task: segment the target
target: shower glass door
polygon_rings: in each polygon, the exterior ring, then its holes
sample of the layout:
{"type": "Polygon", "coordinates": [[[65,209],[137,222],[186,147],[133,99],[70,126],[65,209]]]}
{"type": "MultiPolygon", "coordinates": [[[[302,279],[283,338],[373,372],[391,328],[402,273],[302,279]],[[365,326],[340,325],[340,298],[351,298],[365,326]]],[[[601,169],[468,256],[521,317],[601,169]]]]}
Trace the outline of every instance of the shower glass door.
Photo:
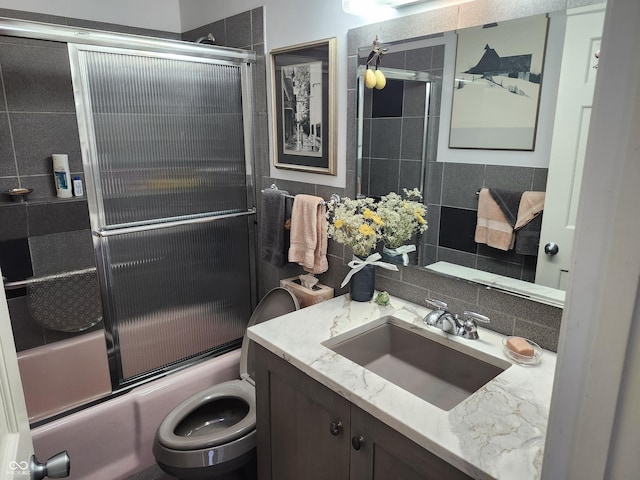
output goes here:
{"type": "Polygon", "coordinates": [[[110,48],[69,45],[91,220],[98,261],[107,330],[113,343],[110,354],[114,387],[121,387],[206,354],[227,349],[241,339],[255,301],[253,262],[254,230],[250,141],[245,142],[251,119],[247,64],[226,61],[110,48]]]}

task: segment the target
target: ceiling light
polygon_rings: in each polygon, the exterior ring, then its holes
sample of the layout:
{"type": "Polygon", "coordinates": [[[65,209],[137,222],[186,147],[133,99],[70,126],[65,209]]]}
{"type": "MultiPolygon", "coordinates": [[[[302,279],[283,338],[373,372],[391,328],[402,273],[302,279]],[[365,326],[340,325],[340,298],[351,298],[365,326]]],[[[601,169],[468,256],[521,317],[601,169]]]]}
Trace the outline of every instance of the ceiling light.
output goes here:
{"type": "Polygon", "coordinates": [[[359,14],[368,9],[374,8],[385,7],[396,8],[425,2],[433,0],[342,0],[342,6],[344,11],[348,13],[359,14]]]}

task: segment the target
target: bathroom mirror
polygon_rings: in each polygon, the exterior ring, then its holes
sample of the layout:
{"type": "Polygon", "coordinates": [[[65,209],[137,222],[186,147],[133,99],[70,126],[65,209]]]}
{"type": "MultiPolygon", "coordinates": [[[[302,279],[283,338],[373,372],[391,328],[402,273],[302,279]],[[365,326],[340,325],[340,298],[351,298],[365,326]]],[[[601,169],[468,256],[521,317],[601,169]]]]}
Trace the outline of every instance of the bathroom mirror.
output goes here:
{"type": "Polygon", "coordinates": [[[386,86],[381,90],[366,88],[363,79],[366,67],[358,66],[358,134],[357,151],[359,179],[358,194],[374,197],[379,197],[393,191],[401,194],[405,188],[410,190],[416,188],[423,192],[425,188],[427,153],[427,140],[431,83],[431,75],[426,72],[404,69],[380,68],[386,79],[386,86]]]}
{"type": "MultiPolygon", "coordinates": [[[[540,101],[536,145],[533,152],[462,149],[450,149],[448,140],[455,66],[457,29],[445,27],[452,23],[446,8],[439,13],[410,15],[404,24],[394,20],[349,31],[350,51],[357,54],[349,59],[356,67],[356,79],[348,79],[355,90],[357,102],[355,138],[350,139],[356,146],[356,193],[375,196],[396,182],[400,194],[404,188],[422,187],[430,227],[417,242],[418,252],[413,259],[413,266],[424,267],[445,275],[458,276],[519,294],[527,291],[542,292],[542,302],[546,298],[562,299],[564,293],[553,288],[525,286],[536,281],[537,255],[517,255],[514,251],[501,251],[475,242],[473,238],[477,216],[478,191],[482,186],[524,191],[545,191],[547,186],[553,131],[562,65],[567,12],[548,2],[547,11],[525,8],[525,2],[518,2],[521,11],[501,12],[507,18],[503,23],[531,15],[546,15],[549,19],[546,52],[540,101]],[[370,115],[378,93],[362,91],[360,80],[371,45],[366,42],[379,34],[386,51],[380,62],[381,68],[420,71],[430,82],[431,99],[423,113],[426,128],[417,142],[415,138],[419,128],[404,128],[406,121],[400,113],[394,126],[389,117],[377,118],[370,115]],[[424,150],[419,172],[415,167],[413,175],[403,174],[403,170],[405,141],[410,152],[417,143],[423,142],[424,150]],[[434,33],[434,23],[443,25],[442,33],[434,33]],[[387,145],[386,151],[378,149],[376,145],[387,145]]],[[[579,185],[581,170],[577,168],[575,181],[566,181],[570,185],[579,185]]],[[[555,205],[546,202],[545,215],[551,215],[555,205]]],[[[462,7],[456,24],[464,24],[462,7]]],[[[467,25],[474,26],[476,19],[471,19],[467,25]]],[[[414,110],[418,102],[409,102],[414,110]]],[[[562,251],[570,250],[570,241],[562,251]]],[[[563,282],[556,284],[562,290],[563,282]]]]}

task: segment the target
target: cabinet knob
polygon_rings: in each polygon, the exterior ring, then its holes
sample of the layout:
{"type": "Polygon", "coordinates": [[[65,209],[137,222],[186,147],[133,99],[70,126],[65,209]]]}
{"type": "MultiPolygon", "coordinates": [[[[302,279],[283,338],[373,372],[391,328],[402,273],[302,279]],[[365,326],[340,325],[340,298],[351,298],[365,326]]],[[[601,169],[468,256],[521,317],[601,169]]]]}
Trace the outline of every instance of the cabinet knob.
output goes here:
{"type": "Polygon", "coordinates": [[[353,436],[351,440],[352,445],[355,450],[360,450],[363,444],[364,446],[365,441],[364,437],[360,436],[353,436]]]}
{"type": "Polygon", "coordinates": [[[331,422],[330,427],[330,433],[335,436],[339,435],[342,431],[343,430],[343,426],[342,422],[338,421],[336,422],[331,422]]]}

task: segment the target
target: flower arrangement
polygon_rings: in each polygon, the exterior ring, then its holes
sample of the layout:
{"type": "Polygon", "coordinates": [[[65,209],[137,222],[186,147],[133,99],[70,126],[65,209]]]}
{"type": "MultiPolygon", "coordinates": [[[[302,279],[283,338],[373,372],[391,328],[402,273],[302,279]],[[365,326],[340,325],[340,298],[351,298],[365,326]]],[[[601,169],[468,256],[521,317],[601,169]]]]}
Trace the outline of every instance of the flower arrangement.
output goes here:
{"type": "Polygon", "coordinates": [[[401,246],[416,233],[423,233],[427,228],[427,223],[425,219],[426,211],[425,205],[421,202],[422,196],[418,189],[409,190],[403,189],[405,195],[401,196],[393,192],[381,197],[381,201],[377,205],[376,212],[383,224],[381,231],[381,238],[387,248],[395,249],[401,246]]]}
{"type": "Polygon", "coordinates": [[[375,249],[377,244],[381,239],[381,230],[383,226],[383,222],[376,212],[375,200],[369,197],[354,200],[344,197],[341,202],[332,204],[328,208],[327,212],[328,226],[328,237],[349,247],[356,256],[364,258],[371,254],[375,249]]]}
{"type": "Polygon", "coordinates": [[[327,212],[328,224],[328,237],[347,246],[353,251],[354,255],[364,258],[371,254],[376,248],[377,244],[381,241],[389,248],[395,248],[399,247],[416,233],[423,233],[427,227],[427,223],[425,219],[426,208],[421,202],[422,197],[418,189],[409,190],[405,189],[403,197],[392,192],[382,197],[380,201],[376,203],[374,199],[367,197],[354,200],[344,197],[340,203],[330,205],[327,212]]]}

